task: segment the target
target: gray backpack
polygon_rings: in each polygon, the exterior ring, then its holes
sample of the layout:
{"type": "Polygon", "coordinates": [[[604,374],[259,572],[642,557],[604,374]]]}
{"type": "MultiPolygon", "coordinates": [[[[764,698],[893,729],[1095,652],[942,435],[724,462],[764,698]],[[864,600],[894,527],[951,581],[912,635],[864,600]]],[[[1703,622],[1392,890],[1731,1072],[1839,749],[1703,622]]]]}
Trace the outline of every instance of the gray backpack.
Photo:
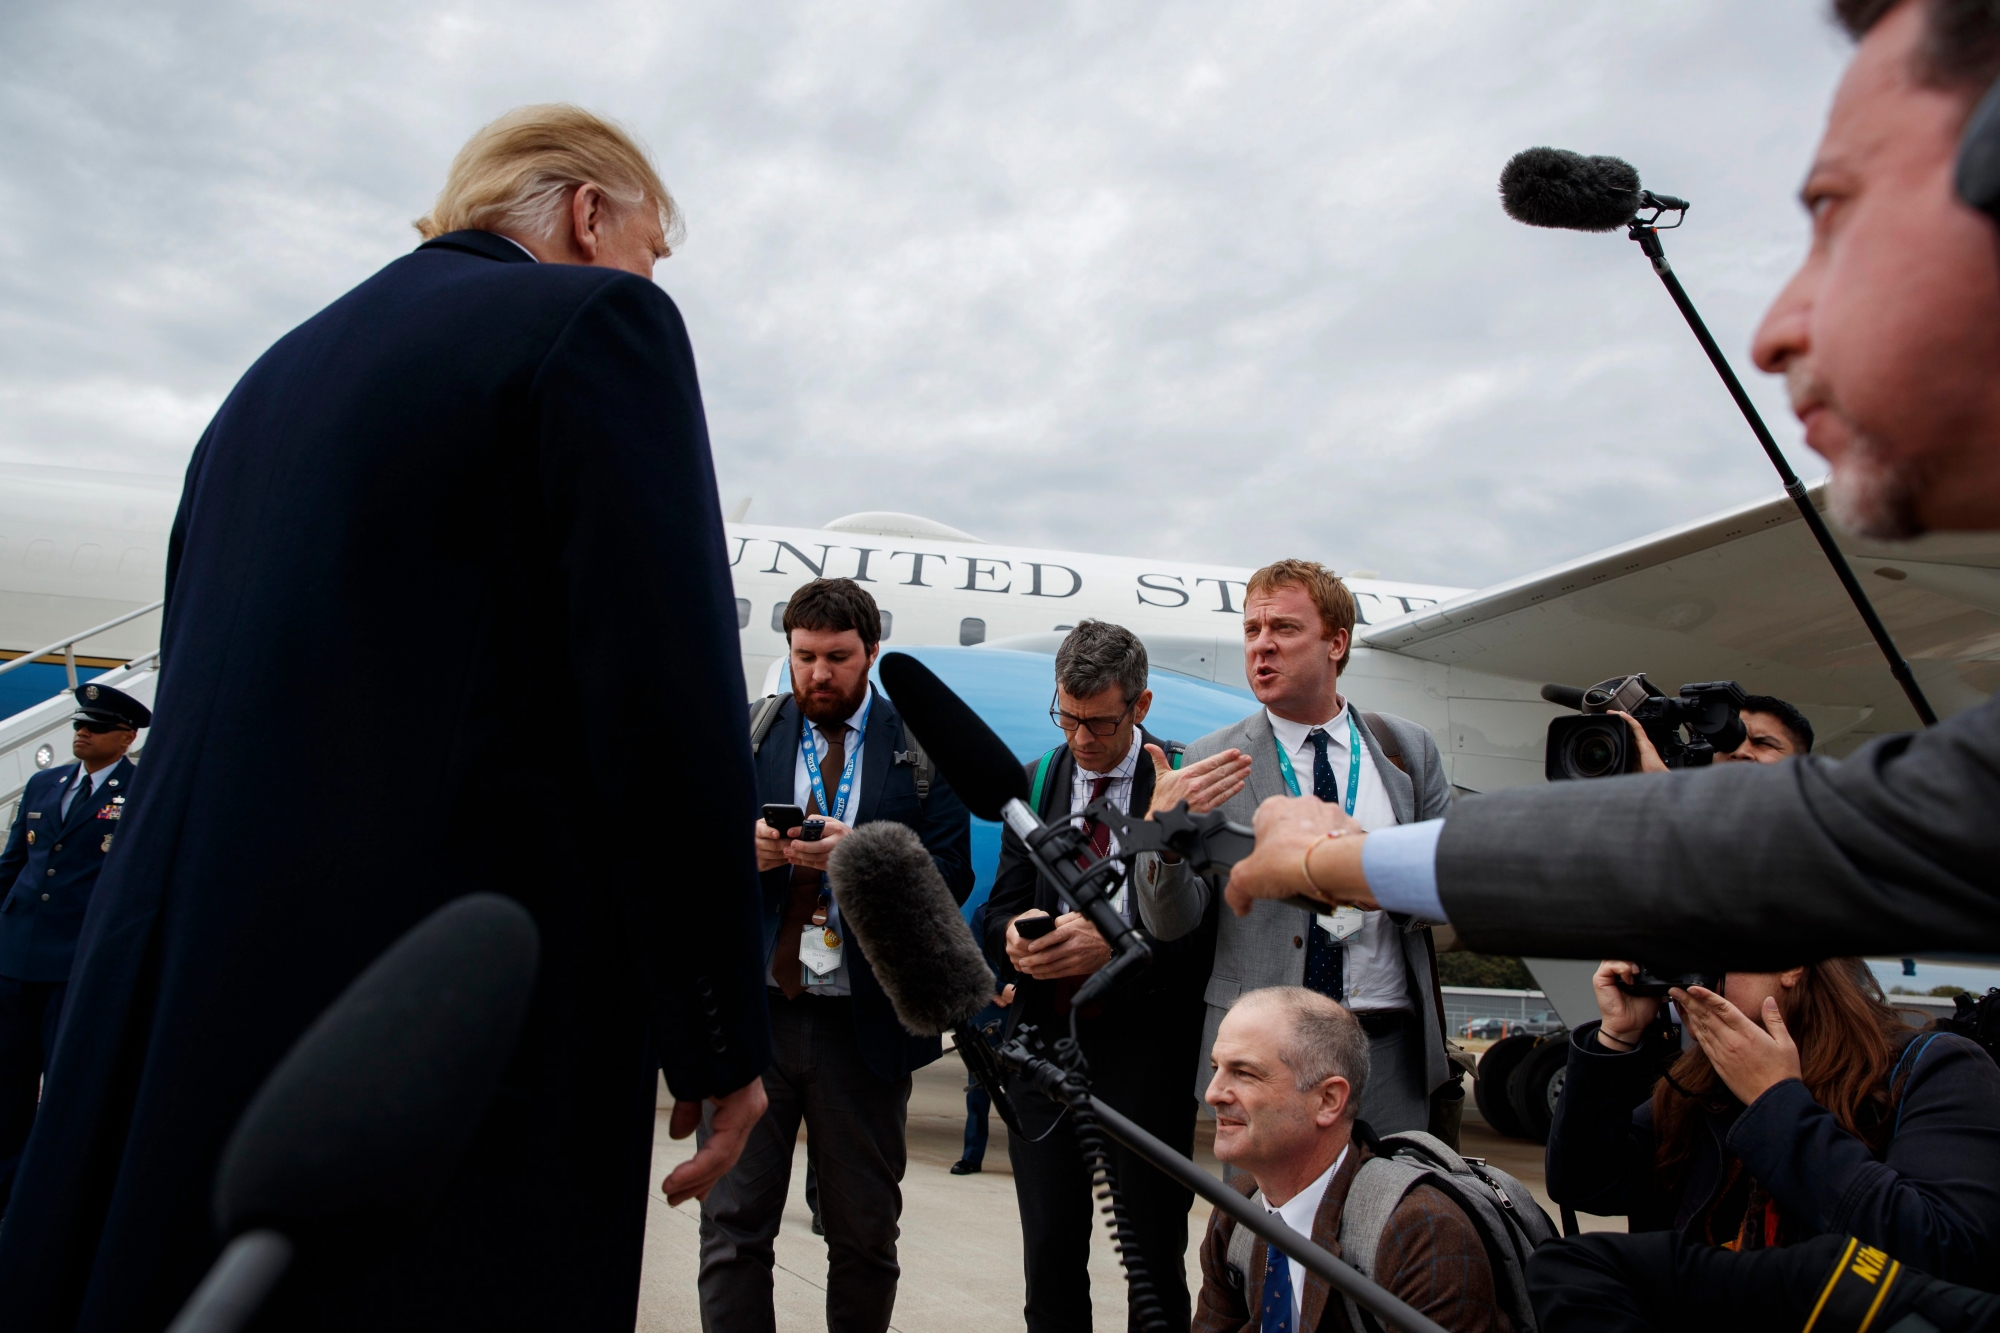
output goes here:
{"type": "MultiPolygon", "coordinates": [[[[1355,1137],[1374,1154],[1358,1171],[1343,1208],[1339,1242],[1343,1258],[1371,1280],[1382,1233],[1409,1190],[1423,1183],[1437,1188],[1458,1206],[1479,1233],[1489,1256],[1498,1307],[1508,1315],[1517,1333],[1534,1333],[1537,1326],[1525,1279],[1525,1266],[1532,1251],[1558,1236],[1555,1227],[1520,1180],[1476,1158],[1464,1158],[1428,1132],[1410,1131],[1377,1139],[1363,1122],[1356,1122],[1355,1137]]],[[[1247,1228],[1234,1227],[1226,1250],[1231,1282],[1246,1291],[1256,1237],[1247,1228]]],[[[1343,1298],[1351,1328],[1380,1333],[1383,1326],[1370,1314],[1343,1298]]]]}

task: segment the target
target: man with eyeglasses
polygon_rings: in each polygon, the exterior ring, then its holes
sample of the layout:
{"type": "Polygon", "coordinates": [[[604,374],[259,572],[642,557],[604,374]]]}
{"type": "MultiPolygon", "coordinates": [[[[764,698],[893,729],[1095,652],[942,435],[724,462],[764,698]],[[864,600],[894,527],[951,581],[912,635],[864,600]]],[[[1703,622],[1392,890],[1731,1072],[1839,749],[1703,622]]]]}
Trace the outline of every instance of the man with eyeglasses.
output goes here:
{"type": "MultiPolygon", "coordinates": [[[[1032,1025],[1047,1043],[1069,1034],[1073,1017],[1098,1094],[1185,1155],[1192,1149],[1196,1110],[1184,1075],[1198,1042],[1212,932],[1197,930],[1155,949],[1154,963],[1108,999],[1072,1015],[1069,1002],[1086,978],[1110,959],[1110,949],[1093,925],[1039,877],[1020,840],[1005,831],[993,889],[985,910],[987,950],[1002,978],[1018,987],[1009,1020],[1032,1025]]],[[[1128,811],[1146,811],[1159,774],[1173,770],[1182,747],[1143,730],[1151,703],[1146,648],[1128,629],[1085,619],[1069,634],[1057,652],[1051,716],[1065,740],[1028,766],[1032,805],[1045,820],[1075,818],[1097,799],[1109,798],[1128,811]]],[[[1008,1138],[1024,1243],[1025,1321],[1029,1333],[1091,1328],[1088,1261],[1093,1212],[1088,1167],[1062,1108],[1018,1084],[1011,1092],[1026,1135],[1008,1138]]],[[[1114,1167],[1169,1327],[1185,1328],[1191,1318],[1184,1260],[1192,1195],[1114,1143],[1114,1167]]],[[[1093,820],[1086,826],[1100,855],[1116,849],[1108,828],[1093,820]]],[[[1135,922],[1129,889],[1120,887],[1115,902],[1135,922]]]]}
{"type": "MultiPolygon", "coordinates": [[[[1436,743],[1424,727],[1394,715],[1361,711],[1339,691],[1355,622],[1354,598],[1333,571],[1311,561],[1282,560],[1257,571],[1245,587],[1245,673],[1262,708],[1242,721],[1191,744],[1187,769],[1163,777],[1152,796],[1155,810],[1187,798],[1194,805],[1232,775],[1244,779],[1220,806],[1232,820],[1250,825],[1262,800],[1278,795],[1314,795],[1371,829],[1441,817],[1450,806],[1451,790],[1436,743]]],[[[1222,1018],[1238,994],[1268,986],[1301,985],[1326,995],[1356,1014],[1369,1038],[1371,1067],[1358,1115],[1380,1134],[1429,1128],[1455,1140],[1454,1104],[1443,1101],[1459,1086],[1447,1054],[1432,942],[1425,921],[1407,915],[1351,908],[1316,913],[1290,902],[1265,901],[1244,917],[1225,911],[1215,929],[1213,974],[1206,988],[1207,1016],[1193,1081],[1201,1089],[1210,1081],[1210,1052],[1222,1018]],[[1440,1097],[1438,1118],[1429,1113],[1433,1095],[1440,1097]]],[[[1205,880],[1146,855],[1135,868],[1140,916],[1155,936],[1170,940],[1205,927],[1216,914],[1215,894],[1205,880]]]]}
{"type": "Polygon", "coordinates": [[[145,704],[112,687],[86,683],[74,691],[78,707],[72,718],[75,763],[37,773],[26,784],[0,863],[0,1016],[0,1212],[4,1212],[37,1110],[40,1082],[48,1061],[84,913],[123,814],[135,768],[125,754],[152,718],[145,704]]]}

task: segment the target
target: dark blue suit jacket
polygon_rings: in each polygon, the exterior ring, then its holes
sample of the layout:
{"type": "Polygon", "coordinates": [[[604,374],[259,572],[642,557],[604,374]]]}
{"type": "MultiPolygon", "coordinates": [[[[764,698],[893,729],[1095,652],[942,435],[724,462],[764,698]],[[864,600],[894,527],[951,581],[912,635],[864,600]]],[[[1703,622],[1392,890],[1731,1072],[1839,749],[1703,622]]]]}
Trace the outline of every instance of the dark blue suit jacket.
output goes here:
{"type": "MultiPolygon", "coordinates": [[[[976,879],[970,863],[970,816],[941,775],[933,776],[928,799],[919,806],[913,765],[893,761],[896,753],[910,750],[900,715],[882,692],[875,691],[865,733],[858,809],[849,823],[855,826],[887,819],[905,824],[918,834],[955,899],[963,905],[976,879]]],[[[912,1036],[901,1027],[864,952],[849,932],[846,953],[858,1047],[870,1070],[885,1080],[894,1081],[940,1057],[941,1039],[912,1036]]],[[[755,758],[761,803],[789,803],[794,800],[802,718],[794,698],[785,700],[755,758]]],[[[764,937],[767,970],[790,896],[791,868],[782,867],[762,874],[764,937]]]]}
{"type": "Polygon", "coordinates": [[[37,982],[59,982],[67,980],[85,911],[125,809],[135,765],[122,757],[88,797],[77,797],[65,818],[61,809],[61,796],[80,766],[74,763],[40,772],[31,777],[18,804],[15,821],[0,859],[0,977],[37,982]]]}
{"type": "Polygon", "coordinates": [[[539,264],[499,236],[461,231],[399,258],[277,342],[235,386],[194,451],[169,549],[162,674],[138,789],[84,923],[52,1070],[0,1239],[0,1283],[9,1333],[162,1329],[219,1251],[210,1208],[218,1156],[247,1100],[297,1037],[371,960],[439,905],[478,889],[516,897],[541,927],[540,978],[513,1066],[438,1211],[385,1247],[321,1239],[280,1286],[271,1327],[631,1329],[635,1316],[659,1072],[683,1099],[743,1086],[770,1063],[755,866],[745,828],[757,815],[733,591],[693,355],[676,306],[655,284],[613,269],[539,264]],[[638,698],[674,716],[680,761],[653,766],[635,798],[630,720],[638,698]],[[298,739],[301,755],[274,752],[274,737],[298,739]]]}

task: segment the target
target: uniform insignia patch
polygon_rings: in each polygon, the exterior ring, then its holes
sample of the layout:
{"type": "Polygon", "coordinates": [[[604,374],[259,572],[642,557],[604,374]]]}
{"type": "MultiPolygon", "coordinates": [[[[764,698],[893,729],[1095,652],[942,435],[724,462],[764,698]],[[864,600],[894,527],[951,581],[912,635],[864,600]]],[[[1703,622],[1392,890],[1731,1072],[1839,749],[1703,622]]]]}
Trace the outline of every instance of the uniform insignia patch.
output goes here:
{"type": "Polygon", "coordinates": [[[29,811],[27,817],[30,819],[37,819],[41,818],[41,811],[29,811]]]}
{"type": "Polygon", "coordinates": [[[33,846],[36,840],[36,831],[31,829],[26,833],[26,841],[28,845],[33,846]]]}
{"type": "MultiPolygon", "coordinates": [[[[114,805],[122,805],[126,799],[122,795],[111,798],[114,805]]],[[[114,778],[113,782],[114,786],[116,781],[114,778]]]]}
{"type": "Polygon", "coordinates": [[[99,691],[98,687],[94,685],[86,686],[86,697],[91,700],[96,700],[99,696],[99,691]]]}
{"type": "Polygon", "coordinates": [[[119,785],[119,779],[113,778],[108,780],[108,785],[114,787],[119,785]]]}
{"type": "Polygon", "coordinates": [[[112,842],[113,835],[108,834],[102,839],[101,848],[102,852],[108,853],[112,842]]]}
{"type": "Polygon", "coordinates": [[[100,820],[118,820],[122,814],[122,807],[115,805],[107,805],[99,810],[94,817],[100,820]]]}

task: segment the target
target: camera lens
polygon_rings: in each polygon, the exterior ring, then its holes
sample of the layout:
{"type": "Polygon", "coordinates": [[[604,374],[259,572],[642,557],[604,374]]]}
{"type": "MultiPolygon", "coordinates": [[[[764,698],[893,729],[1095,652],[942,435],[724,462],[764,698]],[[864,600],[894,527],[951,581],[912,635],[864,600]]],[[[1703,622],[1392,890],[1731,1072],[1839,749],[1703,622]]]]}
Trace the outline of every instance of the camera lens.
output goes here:
{"type": "Polygon", "coordinates": [[[1602,731],[1590,731],[1578,737],[1572,756],[1575,769],[1583,778],[1596,778],[1612,774],[1622,768],[1622,754],[1611,736],[1602,731]]]}

